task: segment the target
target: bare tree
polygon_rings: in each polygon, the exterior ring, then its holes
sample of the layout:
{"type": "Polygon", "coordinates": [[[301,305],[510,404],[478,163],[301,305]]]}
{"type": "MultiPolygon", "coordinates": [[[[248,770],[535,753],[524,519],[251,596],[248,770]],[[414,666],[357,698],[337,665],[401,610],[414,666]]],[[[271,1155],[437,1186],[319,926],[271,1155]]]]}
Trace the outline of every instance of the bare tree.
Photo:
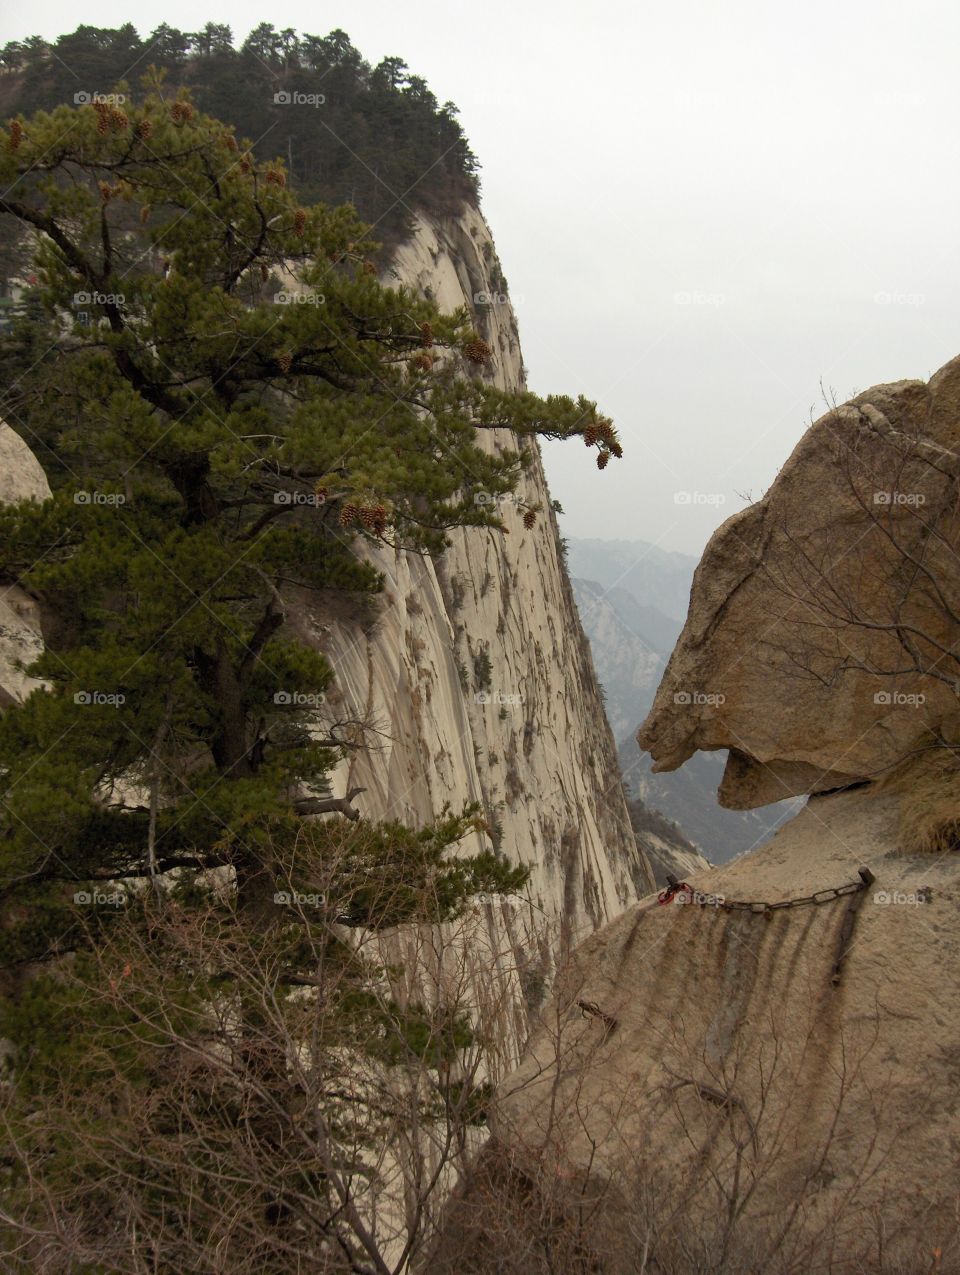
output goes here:
{"type": "Polygon", "coordinates": [[[470,1167],[449,1205],[447,1222],[422,1269],[433,1275],[797,1275],[907,1275],[960,1269],[960,1222],[956,1213],[960,1160],[955,1148],[921,1182],[905,1176],[906,1148],[938,1115],[926,1076],[898,1077],[890,1066],[889,1016],[878,1002],[843,1014],[816,944],[802,961],[788,997],[766,997],[758,1017],[743,1003],[729,1006],[647,998],[622,1022],[620,1005],[632,998],[621,986],[619,1002],[597,1000],[597,975],[584,982],[572,966],[520,1072],[503,1086],[494,1107],[494,1136],[470,1167]]]}
{"type": "Polygon", "coordinates": [[[273,923],[246,924],[227,870],[154,889],[146,882],[124,896],[113,886],[90,916],[73,958],[26,982],[18,1009],[24,1016],[43,1007],[30,1040],[10,1062],[0,1101],[3,1153],[0,1234],[5,1270],[55,1275],[100,1269],[127,1275],[189,1271],[234,1275],[330,1271],[401,1275],[432,1236],[447,1190],[482,1134],[486,1100],[504,1065],[491,1030],[517,993],[512,947],[499,948],[478,907],[461,909],[444,924],[357,925],[358,916],[443,915],[445,885],[437,878],[377,872],[357,858],[355,825],[343,824],[343,837],[305,825],[294,864],[278,885],[273,923]],[[44,1060],[45,1030],[63,1034],[55,1049],[44,1060]],[[417,889],[434,897],[412,904],[417,889]]]}

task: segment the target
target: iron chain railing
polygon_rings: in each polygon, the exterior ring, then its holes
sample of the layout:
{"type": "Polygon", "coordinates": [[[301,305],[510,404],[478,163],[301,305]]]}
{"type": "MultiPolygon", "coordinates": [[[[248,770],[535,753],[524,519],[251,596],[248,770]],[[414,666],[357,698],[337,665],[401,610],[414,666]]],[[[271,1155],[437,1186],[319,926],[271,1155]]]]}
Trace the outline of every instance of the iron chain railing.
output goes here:
{"type": "Polygon", "coordinates": [[[670,903],[682,895],[686,895],[686,902],[698,906],[710,906],[722,910],[738,910],[758,913],[795,908],[810,905],[818,905],[861,892],[874,883],[875,877],[869,869],[863,868],[859,870],[859,880],[836,887],[825,888],[810,895],[777,902],[730,900],[721,895],[707,893],[694,889],[688,884],[668,875],[667,888],[658,894],[658,902],[662,904],[670,903]]]}

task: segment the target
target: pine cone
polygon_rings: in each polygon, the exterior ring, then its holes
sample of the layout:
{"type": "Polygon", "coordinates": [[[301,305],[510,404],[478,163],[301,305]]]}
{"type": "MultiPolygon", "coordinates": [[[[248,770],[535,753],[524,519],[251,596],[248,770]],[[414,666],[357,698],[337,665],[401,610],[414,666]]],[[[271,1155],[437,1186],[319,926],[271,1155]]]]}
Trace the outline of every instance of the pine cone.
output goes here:
{"type": "Polygon", "coordinates": [[[619,442],[615,438],[609,442],[609,449],[616,458],[622,458],[623,454],[623,449],[619,442]]]}
{"type": "Polygon", "coordinates": [[[108,203],[115,193],[112,186],[107,181],[102,181],[98,184],[102,202],[105,204],[108,203]]]}
{"type": "Polygon", "coordinates": [[[345,527],[351,525],[356,519],[359,513],[359,509],[357,505],[352,502],[345,502],[341,508],[339,516],[339,521],[340,525],[345,527]]]}
{"type": "Polygon", "coordinates": [[[252,168],[252,161],[249,154],[245,154],[239,162],[239,169],[245,174],[250,172],[252,168]]]}
{"type": "Polygon", "coordinates": [[[314,494],[318,504],[325,504],[328,496],[328,490],[325,486],[319,485],[314,488],[314,494]]]}
{"type": "Polygon", "coordinates": [[[358,512],[361,525],[367,530],[372,531],[377,535],[382,536],[386,529],[388,512],[385,505],[378,503],[361,507],[358,512]]]}
{"type": "Polygon", "coordinates": [[[279,170],[271,168],[267,170],[265,178],[267,184],[272,184],[282,188],[286,186],[286,176],[279,170]]]}
{"type": "Polygon", "coordinates": [[[140,210],[139,218],[142,225],[145,225],[149,220],[152,212],[151,205],[143,205],[140,210]]]}
{"type": "Polygon", "coordinates": [[[598,469],[603,470],[608,464],[610,457],[610,453],[607,451],[602,451],[598,453],[596,462],[598,469]]]}
{"type": "Polygon", "coordinates": [[[136,133],[139,138],[144,141],[150,138],[153,132],[153,122],[148,118],[144,118],[137,124],[136,133]]]}
{"type": "Polygon", "coordinates": [[[193,118],[194,112],[192,105],[188,102],[180,101],[175,101],[171,107],[171,117],[174,123],[177,125],[187,122],[193,118]]]}
{"type": "Polygon", "coordinates": [[[222,140],[229,151],[236,152],[238,148],[235,137],[229,133],[225,133],[222,140]]]}
{"type": "Polygon", "coordinates": [[[22,122],[16,119],[10,121],[9,131],[10,132],[8,146],[11,151],[15,151],[20,147],[24,132],[22,122]]]}
{"type": "Polygon", "coordinates": [[[104,104],[95,102],[94,105],[98,112],[97,129],[99,135],[104,136],[108,133],[110,126],[110,120],[106,109],[102,109],[104,104]]]}
{"type": "Polygon", "coordinates": [[[281,370],[285,375],[288,374],[292,365],[293,357],[290,351],[282,351],[277,357],[276,361],[281,370]]]}
{"type": "Polygon", "coordinates": [[[528,531],[534,527],[536,520],[536,510],[529,509],[523,513],[523,522],[524,526],[528,531]]]}
{"type": "Polygon", "coordinates": [[[295,213],[294,217],[293,232],[298,237],[302,237],[305,231],[307,219],[307,214],[305,208],[298,208],[295,213]]]}
{"type": "Polygon", "coordinates": [[[129,118],[123,110],[115,107],[112,107],[109,113],[110,124],[115,131],[121,131],[129,126],[129,118]]]}
{"type": "Polygon", "coordinates": [[[430,322],[425,322],[421,324],[419,329],[422,341],[424,347],[430,349],[433,345],[433,330],[430,322]]]}
{"type": "Polygon", "coordinates": [[[264,262],[259,265],[259,271],[261,279],[264,283],[269,279],[269,269],[264,262]]]}
{"type": "Polygon", "coordinates": [[[424,350],[421,350],[410,359],[410,365],[420,371],[427,372],[431,370],[433,366],[434,360],[432,356],[424,350]]]}
{"type": "Polygon", "coordinates": [[[589,447],[596,443],[599,435],[598,427],[594,424],[590,424],[583,430],[583,437],[585,445],[589,447]]]}
{"type": "Polygon", "coordinates": [[[492,351],[489,345],[482,338],[477,338],[466,343],[463,349],[463,353],[469,361],[478,365],[482,365],[488,362],[492,359],[492,351]]]}
{"type": "Polygon", "coordinates": [[[371,260],[365,260],[362,267],[363,273],[367,275],[376,275],[376,266],[371,260]]]}

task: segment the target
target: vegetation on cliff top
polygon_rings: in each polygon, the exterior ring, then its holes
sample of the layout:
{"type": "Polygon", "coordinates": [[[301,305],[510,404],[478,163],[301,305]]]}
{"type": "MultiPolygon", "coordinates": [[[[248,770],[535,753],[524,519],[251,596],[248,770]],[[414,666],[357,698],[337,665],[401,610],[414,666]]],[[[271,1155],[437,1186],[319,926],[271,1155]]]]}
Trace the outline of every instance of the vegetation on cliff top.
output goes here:
{"type": "Polygon", "coordinates": [[[435,214],[452,213],[478,193],[477,164],[459,124],[455,105],[439,102],[422,77],[412,73],[399,57],[388,57],[372,68],[341,29],[322,37],[261,24],[235,49],[230,27],[209,22],[198,32],[183,32],[163,24],[143,39],[130,23],[113,30],[84,25],[48,44],[39,37],[8,43],[0,54],[0,113],[35,112],[112,93],[122,81],[136,85],[151,66],[166,72],[168,86],[189,87],[199,108],[235,126],[238,134],[251,138],[253,154],[264,160],[282,154],[289,174],[306,202],[351,203],[385,243],[402,238],[415,209],[429,209],[435,214]]]}

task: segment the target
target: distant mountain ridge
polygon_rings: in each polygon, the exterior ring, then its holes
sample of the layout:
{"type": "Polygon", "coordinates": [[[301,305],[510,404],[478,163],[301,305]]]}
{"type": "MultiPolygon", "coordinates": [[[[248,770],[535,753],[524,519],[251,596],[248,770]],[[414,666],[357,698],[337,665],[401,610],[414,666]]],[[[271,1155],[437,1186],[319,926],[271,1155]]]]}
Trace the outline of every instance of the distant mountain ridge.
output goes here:
{"type": "Polygon", "coordinates": [[[670,655],[683,626],[696,559],[641,541],[568,540],[568,559],[574,595],[604,695],[607,715],[618,744],[618,758],[630,795],[667,818],[713,862],[722,863],[766,841],[774,829],[796,812],[800,799],[746,811],[721,808],[716,798],[727,754],[699,752],[675,772],[652,774],[650,756],[640,750],[633,733],[649,711],[670,655]]]}
{"type": "Polygon", "coordinates": [[[651,703],[666,662],[662,647],[655,646],[631,621],[640,618],[635,613],[654,608],[641,608],[627,591],[614,589],[608,593],[595,581],[572,577],[571,582],[578,611],[592,648],[599,678],[603,687],[608,719],[616,741],[633,730],[651,703]]]}
{"type": "Polygon", "coordinates": [[[689,555],[664,549],[645,541],[586,539],[570,538],[568,542],[568,565],[571,576],[596,581],[607,590],[620,589],[631,595],[639,605],[657,612],[677,623],[677,635],[686,617],[692,581],[697,559],[689,555]]]}

